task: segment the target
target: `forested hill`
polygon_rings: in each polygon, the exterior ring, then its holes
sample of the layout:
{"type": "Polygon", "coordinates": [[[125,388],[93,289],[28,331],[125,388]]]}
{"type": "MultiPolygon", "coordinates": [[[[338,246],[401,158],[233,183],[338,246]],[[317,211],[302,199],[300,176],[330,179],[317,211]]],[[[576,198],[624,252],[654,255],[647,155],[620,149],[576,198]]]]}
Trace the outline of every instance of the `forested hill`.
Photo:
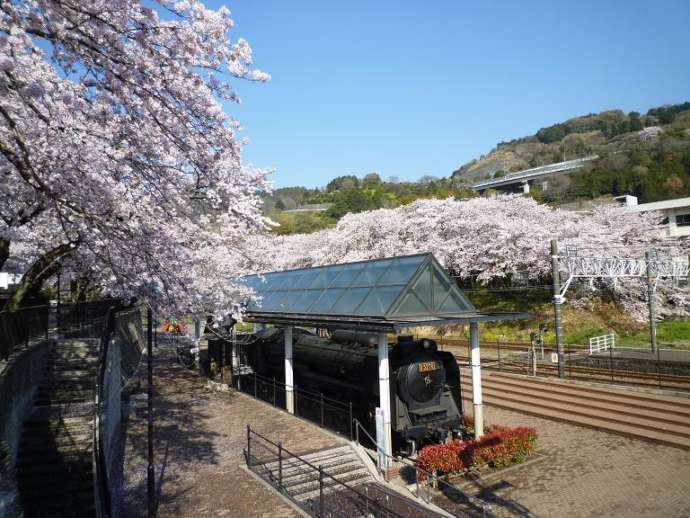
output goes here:
{"type": "Polygon", "coordinates": [[[310,232],[334,225],[345,213],[397,206],[422,198],[469,197],[475,195],[469,186],[479,179],[497,177],[527,168],[595,154],[601,157],[576,173],[549,181],[549,190],[542,192],[537,184],[529,194],[543,202],[558,204],[610,195],[634,194],[642,203],[690,195],[690,102],[651,109],[645,114],[612,110],[570,119],[538,130],[534,135],[500,143],[487,154],[462,166],[446,178],[423,177],[417,182],[400,182],[396,177],[384,179],[374,172],[361,177],[354,175],[337,177],[322,188],[291,187],[279,189],[265,199],[265,212],[282,225],[273,231],[282,234],[310,232]]]}
{"type": "Polygon", "coordinates": [[[608,195],[634,194],[642,203],[677,197],[690,196],[690,102],[653,108],[643,115],[637,112],[624,113],[618,109],[574,118],[540,129],[534,135],[500,143],[487,154],[462,166],[451,174],[453,178],[469,183],[488,178],[497,177],[528,168],[596,154],[601,158],[577,174],[562,178],[549,193],[543,193],[544,201],[556,203],[608,195]]]}

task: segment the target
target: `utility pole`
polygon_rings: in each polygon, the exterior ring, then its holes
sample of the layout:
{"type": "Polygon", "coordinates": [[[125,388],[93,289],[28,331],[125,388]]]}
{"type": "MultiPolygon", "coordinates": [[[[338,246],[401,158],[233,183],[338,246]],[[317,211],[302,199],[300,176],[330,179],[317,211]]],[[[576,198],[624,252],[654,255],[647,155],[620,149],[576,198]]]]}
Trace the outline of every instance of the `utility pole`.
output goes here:
{"type": "Polygon", "coordinates": [[[59,269],[57,275],[57,286],[56,309],[56,335],[58,339],[60,335],[61,317],[60,315],[61,311],[61,301],[60,297],[61,283],[61,274],[59,269]]]}
{"type": "Polygon", "coordinates": [[[656,318],[655,299],[654,294],[655,288],[655,284],[653,276],[652,260],[654,255],[652,251],[649,250],[645,252],[647,284],[647,290],[649,314],[651,352],[655,353],[657,349],[656,318]]]}
{"type": "Polygon", "coordinates": [[[561,310],[562,297],[560,293],[559,258],[558,257],[558,244],[556,239],[551,240],[551,256],[553,284],[553,298],[555,322],[556,345],[557,349],[558,365],[558,374],[560,378],[565,378],[565,373],[563,351],[563,336],[561,310]]]}
{"type": "Polygon", "coordinates": [[[147,329],[148,333],[147,342],[147,396],[148,446],[147,488],[148,518],[154,518],[156,513],[155,496],[155,483],[153,447],[153,364],[152,360],[153,350],[152,344],[153,340],[153,312],[149,306],[147,314],[147,329]]]}

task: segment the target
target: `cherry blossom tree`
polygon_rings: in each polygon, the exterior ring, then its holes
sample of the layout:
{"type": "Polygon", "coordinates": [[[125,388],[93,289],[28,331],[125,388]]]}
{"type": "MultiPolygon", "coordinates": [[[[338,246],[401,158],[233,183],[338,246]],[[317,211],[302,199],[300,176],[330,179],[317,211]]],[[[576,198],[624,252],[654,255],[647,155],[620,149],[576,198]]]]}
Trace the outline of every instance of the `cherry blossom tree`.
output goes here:
{"type": "MultiPolygon", "coordinates": [[[[655,213],[630,213],[623,207],[610,204],[596,206],[587,214],[551,208],[519,194],[489,198],[475,198],[465,201],[447,200],[421,200],[406,206],[345,215],[335,228],[305,235],[277,236],[270,240],[255,241],[254,247],[265,249],[263,271],[319,265],[425,252],[431,252],[455,275],[485,284],[508,281],[517,274],[525,274],[534,281],[549,282],[551,274],[549,243],[551,239],[558,239],[562,247],[572,246],[589,255],[643,257],[645,249],[660,247],[671,255],[687,256],[690,246],[688,241],[670,242],[662,237],[658,225],[662,216],[655,213]]],[[[645,292],[642,282],[635,280],[604,284],[628,308],[643,320],[645,312],[645,292]]],[[[659,297],[672,305],[685,304],[687,298],[660,285],[659,297]]]]}
{"type": "Polygon", "coordinates": [[[230,279],[253,265],[254,251],[245,237],[264,231],[268,222],[261,214],[259,192],[268,189],[267,173],[242,164],[238,122],[223,111],[220,101],[240,102],[228,79],[269,80],[268,75],[252,68],[252,53],[247,41],[228,37],[233,25],[228,9],[208,10],[200,1],[76,0],[27,0],[0,3],[0,252],[0,268],[12,254],[24,252],[28,268],[22,284],[9,303],[14,306],[64,265],[118,296],[143,296],[153,303],[185,310],[225,307],[245,290],[230,279]]]}

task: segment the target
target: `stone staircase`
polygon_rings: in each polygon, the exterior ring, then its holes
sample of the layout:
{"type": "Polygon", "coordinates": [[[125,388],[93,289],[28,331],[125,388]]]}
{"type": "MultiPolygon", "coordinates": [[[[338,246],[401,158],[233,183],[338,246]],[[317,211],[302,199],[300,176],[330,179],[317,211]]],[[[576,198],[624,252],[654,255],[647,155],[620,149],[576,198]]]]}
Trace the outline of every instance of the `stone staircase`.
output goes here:
{"type": "MultiPolygon", "coordinates": [[[[351,487],[366,483],[375,481],[368,469],[350,445],[346,445],[305,455],[300,458],[315,466],[322,466],[324,473],[329,474],[324,479],[324,495],[337,490],[339,485],[335,480],[346,484],[351,487]]],[[[282,464],[282,479],[283,487],[297,502],[307,503],[311,500],[319,500],[319,473],[314,468],[295,458],[286,458],[282,464]]],[[[265,464],[264,468],[270,471],[277,480],[279,470],[278,461],[265,464]]]]}
{"type": "MultiPolygon", "coordinates": [[[[531,377],[512,374],[492,372],[482,373],[483,400],[486,404],[515,411],[603,430],[683,448],[690,449],[690,398],[636,390],[571,381],[565,382],[556,379],[531,377]]],[[[471,374],[463,368],[461,384],[464,398],[472,398],[471,374]]]]}
{"type": "Polygon", "coordinates": [[[21,502],[25,518],[40,517],[91,517],[95,516],[94,478],[92,466],[95,386],[98,363],[99,339],[70,339],[59,340],[53,345],[35,401],[33,410],[23,429],[17,467],[17,476],[21,502]]]}

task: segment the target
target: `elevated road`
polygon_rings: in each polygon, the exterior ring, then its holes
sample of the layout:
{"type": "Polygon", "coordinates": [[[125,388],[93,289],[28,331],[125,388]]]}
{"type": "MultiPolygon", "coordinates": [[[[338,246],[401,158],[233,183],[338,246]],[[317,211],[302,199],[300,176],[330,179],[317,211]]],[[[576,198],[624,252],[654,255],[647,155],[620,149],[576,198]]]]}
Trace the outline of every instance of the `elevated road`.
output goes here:
{"type": "MultiPolygon", "coordinates": [[[[586,157],[523,170],[498,178],[485,180],[475,183],[472,187],[474,190],[480,192],[487,189],[492,188],[496,189],[516,185],[526,185],[531,180],[541,177],[558,174],[578,169],[587,163],[597,159],[598,155],[594,155],[586,157]]],[[[524,192],[528,192],[527,188],[524,192]]]]}

